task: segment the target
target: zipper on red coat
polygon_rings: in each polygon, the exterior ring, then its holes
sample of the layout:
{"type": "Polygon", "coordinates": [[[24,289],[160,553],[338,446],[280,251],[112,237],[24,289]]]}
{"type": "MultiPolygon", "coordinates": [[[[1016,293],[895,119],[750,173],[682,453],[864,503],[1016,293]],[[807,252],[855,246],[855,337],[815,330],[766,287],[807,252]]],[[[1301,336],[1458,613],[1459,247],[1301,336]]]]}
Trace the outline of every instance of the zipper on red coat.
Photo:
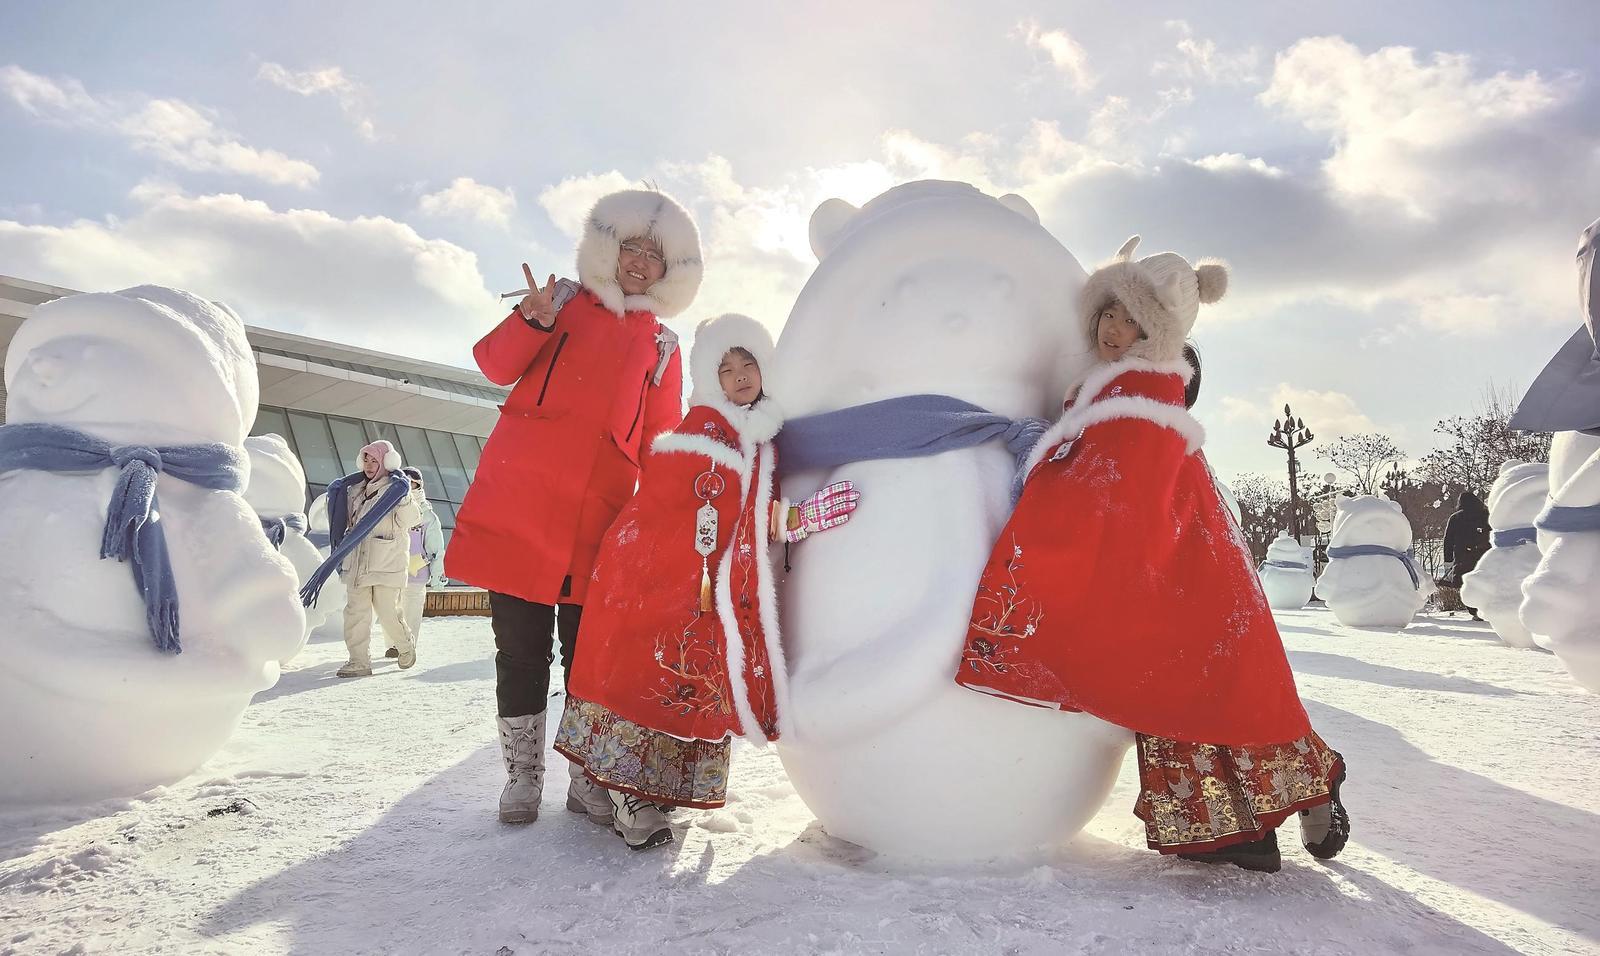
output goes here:
{"type": "Polygon", "coordinates": [[[570,333],[563,331],[551,360],[538,398],[535,406],[542,406],[557,362],[570,333]]]}
{"type": "Polygon", "coordinates": [[[651,375],[651,372],[647,371],[642,381],[636,413],[627,435],[624,440],[630,441],[637,428],[641,418],[651,375]]]}

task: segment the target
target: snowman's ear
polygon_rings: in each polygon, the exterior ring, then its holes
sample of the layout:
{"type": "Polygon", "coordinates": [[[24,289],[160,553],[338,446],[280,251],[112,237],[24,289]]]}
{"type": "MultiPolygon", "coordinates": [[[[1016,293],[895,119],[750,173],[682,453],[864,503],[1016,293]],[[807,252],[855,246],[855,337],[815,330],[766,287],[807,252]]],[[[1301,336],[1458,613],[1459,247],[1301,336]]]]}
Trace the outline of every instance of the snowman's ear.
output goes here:
{"type": "Polygon", "coordinates": [[[998,202],[1007,208],[1023,216],[1035,224],[1040,224],[1040,218],[1036,210],[1026,199],[1015,193],[1010,193],[1000,196],[998,202]]]}
{"type": "Polygon", "coordinates": [[[859,211],[856,207],[841,199],[831,197],[816,208],[811,217],[809,227],[809,239],[812,250],[819,260],[824,259],[834,246],[848,223],[859,211]]]}

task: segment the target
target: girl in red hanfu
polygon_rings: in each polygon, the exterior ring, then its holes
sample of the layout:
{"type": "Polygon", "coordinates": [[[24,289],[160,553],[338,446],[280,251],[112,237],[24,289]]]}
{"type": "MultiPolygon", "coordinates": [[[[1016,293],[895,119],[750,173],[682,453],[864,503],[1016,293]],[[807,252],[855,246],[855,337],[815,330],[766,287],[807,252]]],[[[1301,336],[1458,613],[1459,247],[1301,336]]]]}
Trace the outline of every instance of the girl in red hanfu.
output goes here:
{"type": "MultiPolygon", "coordinates": [[[[595,823],[608,823],[636,851],[672,841],[664,811],[670,807],[716,808],[725,804],[731,737],[736,734],[758,741],[777,740],[785,725],[786,672],[780,641],[770,544],[794,542],[847,521],[860,497],[849,482],[835,483],[793,507],[779,493],[772,440],[782,424],[782,410],[763,392],[761,368],[770,366],[774,345],[763,325],[731,313],[699,325],[691,354],[691,408],[679,428],[655,438],[644,461],[639,490],[607,534],[598,556],[580,636],[584,652],[577,656],[554,747],[610,793],[612,814],[588,814],[595,823]]],[[[569,810],[587,812],[583,803],[569,801],[569,810]]]]}
{"type": "Polygon", "coordinates": [[[1225,292],[1228,271],[1218,262],[1196,268],[1172,252],[1133,261],[1137,236],[1085,285],[1080,313],[1102,361],[1075,390],[1065,413],[1029,455],[1021,497],[983,573],[956,681],[964,686],[1021,704],[1087,713],[1135,731],[1141,788],[1134,812],[1145,822],[1148,845],[1163,854],[1275,873],[1281,864],[1274,828],[1300,812],[1303,843],[1318,858],[1331,858],[1343,848],[1350,826],[1337,794],[1345,772],[1343,760],[1312,730],[1241,534],[1218,494],[1201,450],[1203,430],[1187,411],[1186,388],[1199,371],[1185,360],[1185,341],[1201,302],[1214,302],[1225,292]]]}

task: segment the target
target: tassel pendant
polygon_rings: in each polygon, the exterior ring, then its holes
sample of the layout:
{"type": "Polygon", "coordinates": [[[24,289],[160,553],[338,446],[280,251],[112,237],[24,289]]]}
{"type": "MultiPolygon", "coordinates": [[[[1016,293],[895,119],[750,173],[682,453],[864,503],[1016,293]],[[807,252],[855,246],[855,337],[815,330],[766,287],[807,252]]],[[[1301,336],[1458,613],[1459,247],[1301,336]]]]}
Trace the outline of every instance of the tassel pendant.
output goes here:
{"type": "Polygon", "coordinates": [[[702,564],[702,576],[700,588],[699,610],[703,613],[711,612],[712,608],[712,588],[707,561],[703,557],[702,564]]]}
{"type": "Polygon", "coordinates": [[[695,495],[704,502],[696,513],[695,549],[702,559],[702,576],[699,601],[699,609],[702,614],[712,610],[712,589],[708,560],[715,549],[718,535],[718,514],[712,502],[724,491],[724,481],[712,470],[701,474],[695,481],[695,495]]]}

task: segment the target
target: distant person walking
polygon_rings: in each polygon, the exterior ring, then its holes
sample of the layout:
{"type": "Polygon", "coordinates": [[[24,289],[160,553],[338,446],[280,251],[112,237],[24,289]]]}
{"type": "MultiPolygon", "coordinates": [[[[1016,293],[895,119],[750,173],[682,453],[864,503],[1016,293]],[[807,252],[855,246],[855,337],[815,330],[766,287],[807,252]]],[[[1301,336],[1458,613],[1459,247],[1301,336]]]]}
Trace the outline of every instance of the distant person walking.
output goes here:
{"type": "MultiPolygon", "coordinates": [[[[1488,510],[1483,501],[1470,491],[1464,491],[1458,496],[1457,509],[1448,518],[1443,543],[1443,559],[1452,566],[1439,582],[1444,586],[1460,589],[1464,575],[1474,570],[1480,559],[1491,548],[1491,533],[1488,510]]],[[[1473,620],[1482,620],[1475,608],[1462,604],[1470,612],[1473,620]]]]}

